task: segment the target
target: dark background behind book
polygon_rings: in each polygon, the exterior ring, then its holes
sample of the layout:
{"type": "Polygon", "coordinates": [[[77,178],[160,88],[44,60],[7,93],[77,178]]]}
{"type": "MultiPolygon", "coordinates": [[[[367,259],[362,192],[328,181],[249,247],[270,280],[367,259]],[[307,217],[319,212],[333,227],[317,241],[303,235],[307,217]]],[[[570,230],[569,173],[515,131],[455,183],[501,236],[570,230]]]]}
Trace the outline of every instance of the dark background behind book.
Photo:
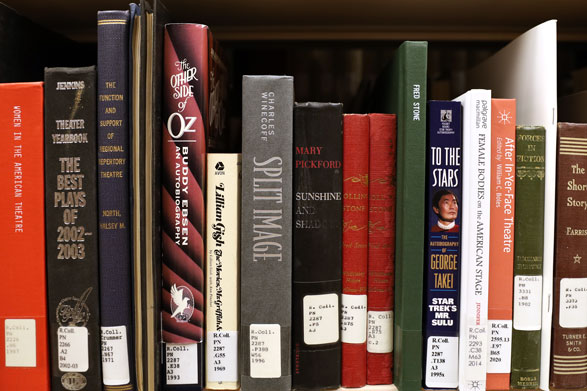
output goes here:
{"type": "MultiPolygon", "coordinates": [[[[286,74],[294,76],[296,101],[320,101],[343,102],[345,112],[365,112],[367,100],[375,80],[403,39],[430,39],[428,73],[429,99],[451,99],[465,91],[465,71],[497,51],[525,29],[550,17],[559,17],[558,89],[560,97],[577,91],[577,76],[572,72],[587,66],[587,28],[573,16],[587,5],[576,1],[568,11],[554,10],[531,11],[516,23],[495,17],[495,10],[484,17],[472,14],[470,21],[461,20],[456,32],[438,33],[439,28],[449,21],[429,20],[433,10],[424,11],[421,20],[407,13],[409,7],[396,10],[407,18],[396,26],[384,27],[377,25],[384,17],[374,18],[368,27],[366,18],[379,8],[382,12],[388,7],[385,3],[368,5],[356,15],[348,10],[335,12],[322,20],[324,27],[309,26],[304,34],[301,26],[313,21],[316,17],[307,15],[297,21],[298,26],[272,27],[284,20],[292,24],[299,6],[293,8],[292,15],[275,15],[273,19],[262,20],[258,16],[236,20],[233,9],[223,19],[217,10],[218,5],[205,1],[197,6],[203,10],[189,11],[195,5],[183,5],[180,0],[166,0],[173,21],[209,23],[223,49],[225,61],[229,68],[231,92],[230,112],[232,118],[240,118],[240,79],[243,74],[286,74]],[[479,22],[479,26],[472,26],[471,20],[479,22]],[[347,27],[351,22],[358,27],[347,27]],[[483,29],[490,31],[482,34],[483,29]]],[[[44,66],[84,66],[96,63],[96,10],[101,9],[128,9],[127,0],[93,0],[81,6],[66,0],[55,1],[48,7],[37,0],[6,0],[16,11],[0,3],[0,82],[41,80],[44,66]]],[[[318,0],[317,9],[325,4],[318,0]]],[[[232,126],[241,126],[237,119],[232,126]]],[[[267,8],[263,13],[274,12],[267,8]]]]}

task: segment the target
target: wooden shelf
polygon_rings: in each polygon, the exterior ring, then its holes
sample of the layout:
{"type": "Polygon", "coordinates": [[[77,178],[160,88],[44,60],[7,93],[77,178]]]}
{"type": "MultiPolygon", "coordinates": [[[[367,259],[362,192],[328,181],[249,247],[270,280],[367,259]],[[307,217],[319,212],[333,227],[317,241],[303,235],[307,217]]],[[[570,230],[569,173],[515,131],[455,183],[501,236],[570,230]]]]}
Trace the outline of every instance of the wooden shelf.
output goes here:
{"type": "MultiPolygon", "coordinates": [[[[584,22],[584,17],[587,13],[587,3],[583,0],[567,0],[564,5],[548,0],[479,0],[472,2],[453,0],[440,2],[432,0],[409,1],[367,0],[289,0],[253,0],[245,2],[237,0],[163,0],[174,21],[206,23],[211,26],[219,39],[239,41],[246,40],[262,41],[271,40],[393,40],[416,39],[451,41],[507,41],[534,26],[549,19],[558,19],[559,41],[587,41],[587,26],[584,22]]],[[[128,9],[128,0],[51,0],[50,5],[36,0],[4,0],[5,3],[35,22],[79,41],[95,41],[96,13],[98,9],[128,9]]]]}

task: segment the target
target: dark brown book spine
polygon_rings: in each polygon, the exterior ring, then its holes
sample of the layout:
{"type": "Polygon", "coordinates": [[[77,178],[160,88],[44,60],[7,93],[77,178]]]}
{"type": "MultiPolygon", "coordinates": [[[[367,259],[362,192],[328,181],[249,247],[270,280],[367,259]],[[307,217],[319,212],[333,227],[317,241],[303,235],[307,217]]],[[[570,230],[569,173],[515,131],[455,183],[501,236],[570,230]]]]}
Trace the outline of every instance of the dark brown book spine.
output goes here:
{"type": "Polygon", "coordinates": [[[342,259],[342,104],[328,103],[303,103],[294,105],[294,181],[293,272],[293,303],[292,330],[294,367],[292,385],[296,389],[311,389],[336,388],[340,386],[341,376],[340,307],[342,259]]]}
{"type": "Polygon", "coordinates": [[[97,203],[96,188],[96,80],[95,67],[81,68],[48,68],[45,72],[45,171],[46,245],[49,329],[52,390],[57,391],[98,391],[102,389],[100,342],[97,203]]]}
{"type": "Polygon", "coordinates": [[[557,195],[556,222],[554,300],[554,313],[550,389],[585,389],[587,385],[587,249],[585,242],[587,231],[587,124],[558,123],[557,195]]]}

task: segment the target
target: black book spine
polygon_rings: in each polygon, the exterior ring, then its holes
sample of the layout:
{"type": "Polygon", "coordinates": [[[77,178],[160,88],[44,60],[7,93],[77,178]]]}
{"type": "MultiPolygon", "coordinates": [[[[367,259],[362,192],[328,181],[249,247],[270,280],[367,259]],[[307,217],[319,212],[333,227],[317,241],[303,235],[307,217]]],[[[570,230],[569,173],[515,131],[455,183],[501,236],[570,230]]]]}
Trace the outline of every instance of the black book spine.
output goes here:
{"type": "Polygon", "coordinates": [[[103,382],[105,390],[132,390],[134,386],[133,372],[132,291],[131,269],[129,175],[128,68],[129,16],[129,11],[98,11],[98,46],[97,82],[98,98],[97,102],[98,132],[98,201],[99,241],[100,259],[102,358],[103,382]]]}
{"type": "Polygon", "coordinates": [[[49,328],[52,391],[74,391],[83,390],[98,391],[102,389],[100,350],[97,205],[96,188],[96,76],[95,67],[80,68],[46,68],[45,73],[45,176],[47,273],[49,328]]]}
{"type": "Polygon", "coordinates": [[[341,376],[340,308],[342,260],[342,105],[330,103],[304,103],[294,105],[294,171],[293,178],[294,200],[293,253],[293,314],[292,318],[293,334],[293,388],[298,389],[336,388],[340,386],[341,376]]]}

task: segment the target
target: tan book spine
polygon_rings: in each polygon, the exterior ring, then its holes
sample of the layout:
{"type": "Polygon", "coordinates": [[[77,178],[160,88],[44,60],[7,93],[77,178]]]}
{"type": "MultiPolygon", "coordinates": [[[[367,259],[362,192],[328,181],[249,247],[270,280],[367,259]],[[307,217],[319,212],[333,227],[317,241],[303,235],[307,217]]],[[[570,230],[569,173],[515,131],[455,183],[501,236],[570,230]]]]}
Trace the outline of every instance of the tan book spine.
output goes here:
{"type": "Polygon", "coordinates": [[[234,153],[207,154],[207,179],[208,177],[206,204],[206,325],[206,389],[235,390],[239,389],[238,364],[239,287],[239,275],[240,243],[239,239],[240,215],[240,197],[241,155],[234,153]]]}

